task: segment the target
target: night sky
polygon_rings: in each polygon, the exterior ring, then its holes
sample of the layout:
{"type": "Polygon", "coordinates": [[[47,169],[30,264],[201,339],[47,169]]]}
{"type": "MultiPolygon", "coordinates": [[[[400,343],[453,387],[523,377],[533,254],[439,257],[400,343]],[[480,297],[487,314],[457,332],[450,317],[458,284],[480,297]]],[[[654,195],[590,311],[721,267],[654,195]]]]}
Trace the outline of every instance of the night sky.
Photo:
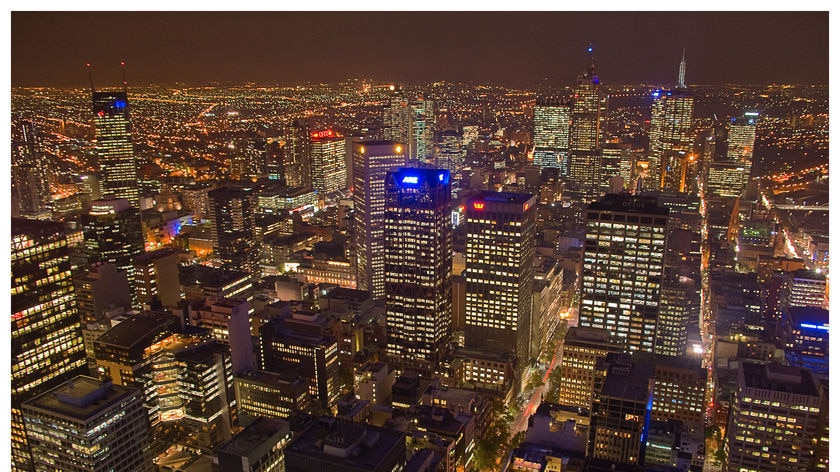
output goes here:
{"type": "Polygon", "coordinates": [[[217,81],[287,84],[303,82],[333,82],[348,78],[367,78],[391,82],[417,82],[443,80],[528,86],[549,77],[552,83],[570,85],[587,64],[585,49],[590,41],[594,46],[598,73],[603,84],[674,84],[683,47],[686,51],[687,84],[758,84],[779,83],[828,84],[828,12],[708,12],[690,13],[470,12],[318,13],[296,12],[128,12],[106,13],[74,12],[11,12],[12,86],[88,86],[84,62],[92,62],[97,87],[120,84],[119,60],[126,60],[130,84],[208,84],[217,81]]]}

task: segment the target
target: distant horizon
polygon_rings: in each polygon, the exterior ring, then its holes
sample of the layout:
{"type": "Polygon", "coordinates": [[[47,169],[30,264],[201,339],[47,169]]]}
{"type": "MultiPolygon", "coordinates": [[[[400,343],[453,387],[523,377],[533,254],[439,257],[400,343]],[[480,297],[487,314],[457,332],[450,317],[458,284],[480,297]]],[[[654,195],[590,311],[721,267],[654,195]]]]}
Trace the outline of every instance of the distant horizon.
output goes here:
{"type": "Polygon", "coordinates": [[[546,79],[568,85],[594,61],[603,84],[675,84],[683,50],[686,58],[686,84],[828,84],[828,12],[24,12],[11,12],[11,83],[13,87],[82,87],[88,82],[84,63],[93,63],[95,83],[121,84],[120,61],[127,61],[128,82],[145,85],[235,83],[283,84],[332,83],[363,76],[390,83],[435,82],[488,83],[520,88],[546,79]]]}

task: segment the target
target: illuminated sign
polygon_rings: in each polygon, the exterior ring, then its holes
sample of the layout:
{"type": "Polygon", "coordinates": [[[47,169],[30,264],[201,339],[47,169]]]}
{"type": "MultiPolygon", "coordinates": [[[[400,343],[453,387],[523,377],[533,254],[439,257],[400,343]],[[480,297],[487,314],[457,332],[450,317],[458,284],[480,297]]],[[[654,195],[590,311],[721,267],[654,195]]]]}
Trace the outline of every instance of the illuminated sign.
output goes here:
{"type": "Polygon", "coordinates": [[[122,100],[115,100],[113,106],[116,108],[125,108],[126,106],[126,102],[122,100]]]}
{"type": "Polygon", "coordinates": [[[529,203],[526,202],[524,205],[523,210],[526,211],[528,210],[530,206],[529,203]]]}
{"type": "Polygon", "coordinates": [[[819,330],[828,331],[829,327],[826,325],[818,325],[807,323],[801,323],[800,326],[802,328],[818,329],[819,330]]]}
{"type": "Polygon", "coordinates": [[[419,178],[418,176],[404,176],[401,182],[404,184],[418,184],[419,178]]]}
{"type": "Polygon", "coordinates": [[[336,136],[333,130],[322,130],[324,131],[319,131],[311,133],[311,137],[314,139],[319,139],[332,137],[336,136]]]}
{"type": "Polygon", "coordinates": [[[483,202],[474,202],[473,204],[473,208],[477,210],[483,210],[485,206],[485,203],[483,202]]]}

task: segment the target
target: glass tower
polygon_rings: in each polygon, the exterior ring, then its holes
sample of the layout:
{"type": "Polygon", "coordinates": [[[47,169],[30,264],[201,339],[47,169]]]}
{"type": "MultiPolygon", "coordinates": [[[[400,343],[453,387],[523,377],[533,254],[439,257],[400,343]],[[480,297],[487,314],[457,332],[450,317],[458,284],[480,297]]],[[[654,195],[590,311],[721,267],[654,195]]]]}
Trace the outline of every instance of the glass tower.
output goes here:
{"type": "Polygon", "coordinates": [[[32,470],[32,463],[22,417],[21,404],[75,376],[88,373],[79,314],[75,298],[66,236],[62,223],[12,218],[11,249],[11,442],[12,470],[32,470]]]}
{"type": "Polygon", "coordinates": [[[534,165],[544,168],[549,167],[561,169],[561,175],[565,175],[568,168],[569,136],[570,128],[570,108],[568,104],[561,103],[558,98],[544,98],[538,101],[534,109],[534,129],[533,133],[534,151],[534,165]]]}
{"type": "Polygon", "coordinates": [[[101,174],[101,189],[103,194],[113,194],[118,198],[128,199],[132,206],[139,208],[138,168],[132,145],[127,94],[124,90],[110,92],[93,92],[93,116],[96,144],[96,153],[101,174]]]}
{"type": "Polygon", "coordinates": [[[385,289],[388,336],[388,354],[395,359],[394,365],[414,368],[430,374],[450,341],[452,328],[452,227],[450,221],[450,174],[448,170],[410,169],[389,172],[386,181],[385,210],[385,289]]]}
{"type": "Polygon", "coordinates": [[[347,175],[347,170],[345,158],[345,140],[331,129],[322,131],[315,131],[310,134],[311,140],[312,186],[315,191],[322,195],[338,191],[346,187],[347,175]]]}
{"type": "Polygon", "coordinates": [[[601,127],[602,121],[605,117],[606,99],[601,92],[599,79],[595,72],[594,60],[588,70],[579,76],[574,90],[571,108],[571,119],[569,141],[569,163],[568,178],[572,192],[585,201],[592,201],[600,195],[600,168],[602,132],[601,127]]]}

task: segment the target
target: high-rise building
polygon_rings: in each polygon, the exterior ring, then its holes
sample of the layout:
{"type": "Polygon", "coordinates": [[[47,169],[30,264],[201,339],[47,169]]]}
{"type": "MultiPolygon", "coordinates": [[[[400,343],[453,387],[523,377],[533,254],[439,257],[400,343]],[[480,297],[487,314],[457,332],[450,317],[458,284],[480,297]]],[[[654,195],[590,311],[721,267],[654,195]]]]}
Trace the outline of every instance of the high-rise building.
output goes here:
{"type": "Polygon", "coordinates": [[[659,313],[654,351],[658,354],[673,356],[683,356],[686,350],[687,340],[687,330],[690,323],[690,305],[695,288],[693,280],[680,276],[675,272],[666,267],[660,291],[659,313]]]}
{"type": "Polygon", "coordinates": [[[255,229],[256,196],[252,189],[229,187],[222,187],[208,192],[209,204],[209,217],[211,221],[211,235],[214,255],[223,262],[223,267],[232,270],[244,271],[253,278],[259,278],[259,251],[256,240],[255,229]]]}
{"type": "Polygon", "coordinates": [[[534,111],[534,127],[533,132],[534,154],[533,163],[541,168],[550,167],[560,169],[561,175],[565,175],[568,169],[569,138],[570,128],[570,107],[568,103],[563,103],[558,97],[543,97],[537,101],[534,111]]]}
{"type": "Polygon", "coordinates": [[[389,106],[385,108],[383,117],[384,131],[383,135],[385,140],[400,142],[406,145],[406,156],[411,164],[431,162],[432,157],[434,130],[435,132],[434,105],[433,100],[427,100],[421,93],[411,100],[402,89],[394,86],[389,102],[389,106]]]}
{"type": "Polygon", "coordinates": [[[786,274],[785,278],[784,295],[785,304],[789,307],[826,307],[827,280],[824,274],[819,273],[805,269],[800,269],[786,274]]]}
{"type": "Polygon", "coordinates": [[[258,418],[228,442],[216,449],[215,453],[218,459],[219,470],[230,472],[280,472],[285,470],[283,450],[292,437],[289,423],[285,421],[266,418],[258,418]]]}
{"type": "Polygon", "coordinates": [[[649,157],[649,178],[651,183],[649,187],[655,190],[682,192],[686,191],[687,168],[694,160],[691,154],[693,143],[692,125],[693,121],[694,97],[687,89],[678,88],[674,90],[657,90],[653,92],[654,101],[652,106],[649,157]]]}
{"type": "Polygon", "coordinates": [[[396,170],[406,165],[406,150],[404,144],[392,141],[362,141],[353,143],[353,181],[354,215],[354,233],[356,253],[357,289],[370,291],[374,299],[381,300],[385,297],[384,258],[385,179],[387,172],[396,170]]]}
{"type": "Polygon", "coordinates": [[[463,143],[463,133],[455,129],[446,129],[436,133],[437,164],[440,168],[449,169],[452,180],[458,180],[465,163],[466,152],[463,143]]]}
{"type": "Polygon", "coordinates": [[[12,135],[12,174],[13,216],[21,216],[46,219],[42,216],[49,216],[47,205],[51,200],[51,192],[49,184],[50,167],[49,162],[41,148],[41,142],[31,121],[24,120],[14,124],[12,135]]]}
{"type": "Polygon", "coordinates": [[[166,307],[176,307],[181,299],[180,294],[181,290],[178,270],[180,254],[174,249],[168,247],[136,256],[133,261],[135,273],[135,286],[138,303],[142,305],[151,305],[155,299],[166,307]]]}
{"type": "Polygon", "coordinates": [[[466,202],[467,226],[466,268],[463,274],[466,279],[466,299],[465,342],[467,346],[501,352],[515,353],[519,368],[528,362],[530,331],[533,296],[536,223],[536,197],[529,194],[498,192],[481,192],[466,202]]]}
{"type": "Polygon", "coordinates": [[[746,168],[743,164],[726,162],[711,162],[708,167],[707,182],[707,193],[711,195],[716,195],[722,197],[729,197],[740,198],[746,186],[746,182],[744,179],[746,168]]]}
{"type": "Polygon", "coordinates": [[[718,193],[722,196],[730,196],[740,197],[745,192],[751,173],[757,125],[759,114],[755,112],[746,112],[743,116],[730,118],[726,131],[727,136],[725,158],[723,162],[714,162],[710,164],[709,175],[708,179],[710,190],[714,192],[719,188],[718,193]]]}
{"type": "Polygon", "coordinates": [[[704,423],[706,407],[706,389],[708,381],[708,371],[702,367],[700,360],[686,357],[666,356],[642,352],[635,352],[632,356],[633,362],[646,362],[655,366],[653,403],[651,416],[652,420],[661,421],[675,420],[700,428],[704,423]]]}
{"type": "Polygon", "coordinates": [[[725,455],[724,470],[736,471],[759,471],[766,472],[815,470],[815,464],[819,457],[814,452],[821,433],[819,426],[827,412],[827,401],[824,405],[823,393],[810,371],[797,367],[772,363],[766,364],[743,362],[738,370],[737,382],[731,407],[724,445],[725,455]]]}
{"type": "Polygon", "coordinates": [[[579,75],[573,93],[571,108],[571,121],[569,135],[569,162],[568,179],[571,189],[571,193],[586,201],[593,201],[600,193],[600,166],[602,138],[602,121],[606,115],[606,96],[601,93],[599,77],[595,73],[594,57],[591,55],[593,50],[590,44],[588,49],[591,61],[589,67],[583,74],[579,75]]]}
{"type": "Polygon", "coordinates": [[[608,194],[600,200],[590,205],[585,212],[587,233],[584,247],[582,280],[580,292],[579,326],[607,329],[611,335],[624,341],[627,350],[653,351],[658,316],[666,246],[666,231],[668,219],[668,209],[658,206],[655,199],[626,195],[608,194]]]}
{"type": "Polygon", "coordinates": [[[127,199],[113,198],[99,200],[92,202],[90,212],[83,217],[85,248],[89,262],[106,262],[114,264],[117,269],[126,273],[131,291],[132,305],[137,307],[138,301],[135,286],[135,270],[133,259],[144,251],[144,245],[139,210],[131,206],[127,199]]]}
{"type": "Polygon", "coordinates": [[[643,464],[646,443],[654,396],[654,365],[641,362],[631,362],[626,353],[601,358],[608,364],[603,386],[593,404],[588,457],[597,461],[605,461],[612,464],[639,465],[643,464]]]}
{"type": "Polygon", "coordinates": [[[621,177],[622,184],[620,189],[612,189],[621,191],[626,188],[630,180],[632,172],[630,162],[632,161],[631,152],[629,145],[615,144],[608,143],[604,145],[601,151],[600,190],[601,194],[610,193],[620,193],[610,191],[611,183],[615,177],[621,177]]]}
{"type": "Polygon", "coordinates": [[[612,352],[621,352],[623,346],[610,341],[609,332],[604,329],[577,327],[570,327],[566,334],[562,348],[561,361],[557,364],[560,371],[561,380],[557,387],[559,391],[557,403],[591,411],[593,398],[603,384],[603,379],[596,367],[597,358],[603,357],[612,352]]]}
{"type": "Polygon", "coordinates": [[[346,155],[346,148],[345,139],[332,130],[325,130],[321,131],[315,131],[310,134],[312,189],[319,193],[322,197],[345,188],[347,180],[347,171],[345,159],[346,155]]]}
{"type": "Polygon", "coordinates": [[[147,471],[155,470],[147,449],[149,444],[149,426],[143,406],[143,394],[139,389],[124,387],[90,377],[80,375],[28,401],[23,404],[23,415],[30,441],[36,471],[54,470],[103,472],[116,470],[147,471]]]}
{"type": "Polygon", "coordinates": [[[388,353],[394,366],[413,368],[431,374],[450,342],[452,331],[452,227],[450,221],[450,173],[446,170],[404,168],[387,174],[385,189],[384,244],[384,265],[386,312],[388,335],[388,353]]]}
{"type": "Polygon", "coordinates": [[[293,121],[286,129],[286,136],[285,145],[283,148],[283,158],[282,167],[285,184],[289,187],[296,188],[311,189],[310,152],[311,153],[309,123],[305,120],[298,119],[293,121]]]}
{"type": "Polygon", "coordinates": [[[11,363],[11,452],[12,470],[32,470],[32,463],[21,411],[21,404],[75,376],[88,373],[79,315],[75,298],[66,236],[62,223],[12,218],[11,225],[11,363]]]}
{"type": "Polygon", "coordinates": [[[92,109],[96,143],[96,154],[101,177],[101,190],[103,194],[114,194],[116,198],[128,200],[132,206],[139,208],[139,190],[138,167],[132,144],[127,91],[93,92],[92,97],[93,105],[92,109]]]}

